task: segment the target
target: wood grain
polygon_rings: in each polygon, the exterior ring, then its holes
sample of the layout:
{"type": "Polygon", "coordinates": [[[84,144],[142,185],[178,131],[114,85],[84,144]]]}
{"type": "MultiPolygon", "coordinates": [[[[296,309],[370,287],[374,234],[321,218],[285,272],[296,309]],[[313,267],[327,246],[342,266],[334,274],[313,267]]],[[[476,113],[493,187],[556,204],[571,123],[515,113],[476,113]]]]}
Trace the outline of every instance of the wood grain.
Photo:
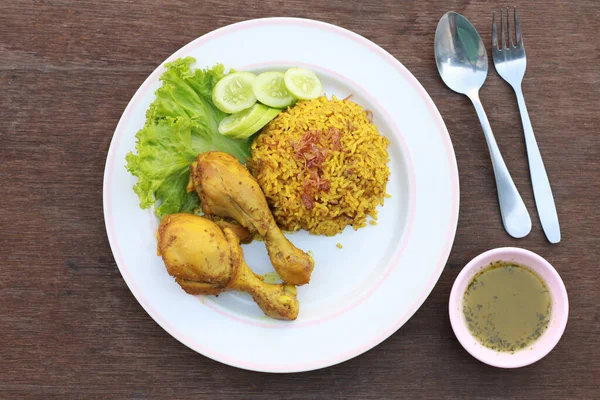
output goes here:
{"type": "Polygon", "coordinates": [[[600,168],[598,138],[600,89],[599,4],[596,0],[564,1],[559,0],[517,1],[529,62],[523,90],[554,191],[564,239],[559,245],[549,245],[544,238],[534,206],[516,101],[509,86],[492,69],[481,95],[507,163],[534,219],[533,232],[524,240],[511,239],[502,230],[488,153],[476,116],[467,99],[448,90],[438,76],[433,58],[433,40],[436,23],[450,8],[468,17],[480,31],[486,44],[490,43],[491,11],[507,4],[495,1],[410,1],[372,0],[361,2],[280,0],[260,1],[109,1],[97,2],[20,0],[0,3],[0,221],[0,398],[30,398],[181,398],[381,399],[386,398],[597,398],[600,390],[599,223],[598,205],[600,168]],[[347,27],[381,45],[408,67],[428,91],[441,112],[453,140],[460,170],[461,212],[455,244],[442,277],[425,304],[404,327],[375,349],[337,366],[303,374],[277,375],[254,373],[225,366],[193,352],[169,336],[141,308],[121,278],[107,242],[102,211],[102,179],[107,150],[118,119],[135,90],[158,64],[187,42],[218,27],[246,19],[275,15],[314,18],[347,27]],[[570,296],[571,312],[566,334],[554,351],[539,363],[519,370],[506,371],[485,366],[466,354],[453,335],[447,316],[447,299],[454,279],[465,262],[488,248],[513,245],[528,248],[546,257],[561,273],[570,296]]]}

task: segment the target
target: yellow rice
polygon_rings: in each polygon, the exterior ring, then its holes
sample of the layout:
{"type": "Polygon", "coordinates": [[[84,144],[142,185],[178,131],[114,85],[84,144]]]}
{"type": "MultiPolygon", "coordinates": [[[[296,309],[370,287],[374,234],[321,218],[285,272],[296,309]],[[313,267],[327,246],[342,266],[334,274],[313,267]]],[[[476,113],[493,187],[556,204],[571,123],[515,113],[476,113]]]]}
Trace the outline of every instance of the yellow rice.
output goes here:
{"type": "Polygon", "coordinates": [[[350,224],[355,230],[366,225],[368,216],[377,219],[377,205],[383,205],[389,173],[387,147],[390,141],[378,132],[377,128],[370,120],[370,113],[351,101],[321,97],[314,100],[302,101],[282,112],[263,129],[252,144],[252,157],[248,164],[250,170],[259,182],[279,226],[288,231],[304,229],[314,234],[333,236],[350,224]],[[317,153],[321,155],[321,159],[312,157],[317,153]]]}

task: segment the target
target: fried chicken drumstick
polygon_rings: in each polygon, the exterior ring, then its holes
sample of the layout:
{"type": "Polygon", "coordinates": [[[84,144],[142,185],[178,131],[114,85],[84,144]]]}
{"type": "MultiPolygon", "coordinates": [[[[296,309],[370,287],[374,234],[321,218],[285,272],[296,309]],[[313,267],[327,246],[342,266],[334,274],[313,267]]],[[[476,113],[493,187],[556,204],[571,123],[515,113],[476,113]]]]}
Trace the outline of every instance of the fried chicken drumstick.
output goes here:
{"type": "Polygon", "coordinates": [[[253,273],[244,260],[238,236],[228,226],[223,229],[208,219],[191,214],[180,213],[168,215],[162,219],[158,231],[158,249],[169,274],[175,277],[177,283],[189,294],[215,295],[232,289],[249,293],[264,313],[269,317],[285,320],[293,320],[297,318],[299,309],[295,286],[288,284],[269,284],[264,282],[262,278],[253,273]]]}
{"type": "Polygon", "coordinates": [[[272,264],[279,275],[285,282],[296,285],[300,285],[308,283],[314,267],[314,260],[309,255],[297,248],[286,238],[277,225],[267,203],[265,196],[256,180],[249,172],[235,157],[223,152],[207,152],[199,155],[190,168],[190,176],[201,201],[204,214],[231,218],[235,220],[241,225],[253,232],[257,232],[264,239],[272,264]]]}

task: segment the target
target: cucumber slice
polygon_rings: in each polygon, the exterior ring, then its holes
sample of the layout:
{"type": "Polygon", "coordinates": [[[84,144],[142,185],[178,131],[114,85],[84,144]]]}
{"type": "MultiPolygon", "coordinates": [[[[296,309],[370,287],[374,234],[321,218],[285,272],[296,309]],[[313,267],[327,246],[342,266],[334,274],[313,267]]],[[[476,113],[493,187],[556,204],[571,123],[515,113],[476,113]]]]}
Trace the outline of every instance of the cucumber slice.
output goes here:
{"type": "Polygon", "coordinates": [[[322,85],[315,73],[309,70],[301,68],[291,68],[286,71],[284,77],[285,85],[290,92],[299,99],[304,100],[310,100],[319,97],[322,93],[322,85]]]}
{"type": "Polygon", "coordinates": [[[236,72],[227,75],[217,82],[212,93],[212,100],[216,107],[223,112],[233,114],[251,107],[257,100],[253,91],[252,86],[257,76],[249,72],[236,72]]]}
{"type": "Polygon", "coordinates": [[[253,135],[265,126],[273,119],[283,110],[275,108],[268,108],[267,110],[261,117],[257,122],[250,127],[244,132],[236,136],[235,139],[245,139],[253,135]]]}
{"type": "Polygon", "coordinates": [[[289,106],[296,100],[295,96],[290,93],[287,88],[284,81],[284,73],[280,72],[266,72],[257,76],[253,86],[254,93],[258,101],[268,106],[276,108],[284,108],[289,106]]]}
{"type": "Polygon", "coordinates": [[[238,113],[232,114],[224,118],[220,123],[218,129],[220,134],[230,137],[235,138],[239,135],[246,133],[252,126],[258,122],[269,109],[267,106],[260,104],[255,104],[248,108],[238,113]]]}

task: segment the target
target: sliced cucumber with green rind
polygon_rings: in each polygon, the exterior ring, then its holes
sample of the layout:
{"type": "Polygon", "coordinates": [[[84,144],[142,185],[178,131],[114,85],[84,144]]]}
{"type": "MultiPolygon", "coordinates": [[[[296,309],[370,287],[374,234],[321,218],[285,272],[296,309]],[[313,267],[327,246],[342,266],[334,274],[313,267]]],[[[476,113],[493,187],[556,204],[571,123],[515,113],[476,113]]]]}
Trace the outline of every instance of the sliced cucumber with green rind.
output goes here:
{"type": "Polygon", "coordinates": [[[319,79],[314,72],[303,68],[289,68],[284,75],[284,81],[287,88],[293,95],[302,100],[309,100],[321,96],[322,92],[322,85],[319,79]]]}
{"type": "Polygon", "coordinates": [[[296,98],[287,88],[284,79],[284,72],[266,72],[258,75],[253,84],[254,93],[258,101],[268,106],[276,108],[284,108],[289,106],[295,102],[296,98]]]}
{"type": "Polygon", "coordinates": [[[212,100],[216,107],[223,112],[231,114],[236,113],[251,107],[257,100],[254,94],[253,88],[253,84],[257,76],[249,72],[236,72],[227,75],[217,82],[212,93],[212,100]]]}
{"type": "Polygon", "coordinates": [[[263,114],[259,120],[244,132],[236,136],[235,139],[245,139],[255,134],[265,126],[272,120],[282,111],[281,109],[273,108],[268,107],[267,111],[263,114]]]}
{"type": "Polygon", "coordinates": [[[232,114],[224,118],[220,123],[218,129],[220,133],[226,136],[234,138],[239,135],[245,133],[265,115],[270,108],[262,104],[255,104],[248,108],[238,113],[232,114]]]}

